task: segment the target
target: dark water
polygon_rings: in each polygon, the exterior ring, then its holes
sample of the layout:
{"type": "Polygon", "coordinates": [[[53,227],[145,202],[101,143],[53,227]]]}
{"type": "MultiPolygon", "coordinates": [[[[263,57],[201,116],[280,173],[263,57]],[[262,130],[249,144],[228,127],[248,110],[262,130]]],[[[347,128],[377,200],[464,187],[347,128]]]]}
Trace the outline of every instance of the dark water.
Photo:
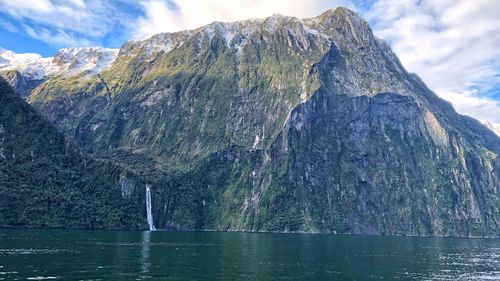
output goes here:
{"type": "Polygon", "coordinates": [[[489,280],[500,280],[500,239],[412,238],[398,237],[343,236],[291,234],[179,232],[175,233],[163,232],[84,231],[72,230],[26,230],[0,229],[0,280],[39,280],[50,279],[71,280],[284,280],[489,280]]]}

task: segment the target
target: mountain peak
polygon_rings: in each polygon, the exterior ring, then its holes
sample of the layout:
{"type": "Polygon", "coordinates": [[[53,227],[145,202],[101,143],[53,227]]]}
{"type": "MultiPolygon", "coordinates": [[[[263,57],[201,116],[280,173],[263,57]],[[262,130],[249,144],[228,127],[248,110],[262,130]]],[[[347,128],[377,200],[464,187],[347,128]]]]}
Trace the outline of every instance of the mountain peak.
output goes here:
{"type": "Polygon", "coordinates": [[[368,25],[364,19],[357,13],[347,8],[343,7],[336,7],[338,8],[328,10],[324,12],[318,16],[311,19],[323,23],[323,25],[332,24],[349,24],[355,27],[364,29],[368,27],[368,25]]]}
{"type": "Polygon", "coordinates": [[[356,18],[360,20],[364,20],[363,19],[359,14],[352,10],[348,8],[344,7],[337,7],[335,8],[329,9],[325,11],[319,15],[315,17],[312,18],[322,20],[327,18],[338,17],[344,16],[342,17],[356,18]]]}

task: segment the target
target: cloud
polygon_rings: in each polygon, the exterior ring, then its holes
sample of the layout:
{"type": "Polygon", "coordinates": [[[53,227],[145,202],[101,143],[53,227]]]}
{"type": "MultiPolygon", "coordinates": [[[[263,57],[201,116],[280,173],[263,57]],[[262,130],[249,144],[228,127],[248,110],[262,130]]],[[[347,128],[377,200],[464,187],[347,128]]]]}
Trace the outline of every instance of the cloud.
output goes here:
{"type": "Polygon", "coordinates": [[[85,38],[84,38],[70,34],[61,29],[58,29],[54,31],[49,30],[45,28],[39,28],[36,30],[28,26],[24,26],[25,32],[31,37],[47,43],[51,45],[76,46],[88,46],[92,45],[92,42],[85,38]]]}
{"type": "Polygon", "coordinates": [[[440,92],[440,96],[447,100],[452,102],[456,110],[461,113],[467,115],[471,116],[479,120],[500,123],[500,101],[487,97],[479,95],[475,90],[469,91],[466,90],[461,92],[440,92]]]}
{"type": "Polygon", "coordinates": [[[189,29],[193,29],[210,23],[214,21],[234,21],[252,18],[263,18],[278,13],[290,16],[305,17],[310,17],[318,15],[327,9],[334,8],[338,6],[346,6],[354,8],[350,1],[346,0],[327,1],[323,0],[275,0],[271,1],[267,0],[183,0],[173,1],[151,0],[147,0],[139,2],[146,14],[133,23],[136,27],[135,38],[142,39],[161,32],[172,32],[189,29]]]}
{"type": "Polygon", "coordinates": [[[9,21],[1,19],[0,20],[0,27],[10,32],[14,33],[18,33],[19,31],[19,30],[14,24],[9,21]]]}
{"type": "Polygon", "coordinates": [[[474,1],[464,0],[455,1],[439,0],[411,0],[399,1],[377,0],[365,14],[374,28],[376,35],[389,41],[393,49],[408,70],[416,73],[440,96],[452,102],[459,112],[481,119],[500,122],[500,103],[492,98],[489,93],[500,88],[500,18],[497,13],[500,9],[500,1],[490,0],[478,0],[474,1]]]}
{"type": "Polygon", "coordinates": [[[26,26],[23,28],[19,28],[15,30],[11,28],[10,31],[21,32],[47,43],[52,46],[59,47],[78,46],[74,44],[79,44],[85,42],[98,42],[104,37],[117,25],[123,24],[128,18],[125,13],[121,12],[119,8],[106,1],[88,0],[89,1],[77,0],[0,0],[0,5],[2,8],[0,15],[3,14],[13,19],[20,25],[26,26]]]}

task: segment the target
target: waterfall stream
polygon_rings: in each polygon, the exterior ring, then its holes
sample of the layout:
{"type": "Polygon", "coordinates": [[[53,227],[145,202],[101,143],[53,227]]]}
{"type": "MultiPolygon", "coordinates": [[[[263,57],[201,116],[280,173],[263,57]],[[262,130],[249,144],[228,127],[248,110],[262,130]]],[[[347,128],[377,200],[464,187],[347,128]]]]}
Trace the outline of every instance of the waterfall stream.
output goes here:
{"type": "Polygon", "coordinates": [[[149,226],[150,231],[152,231],[156,230],[154,226],[153,218],[152,213],[151,191],[151,185],[147,184],[146,185],[146,201],[147,215],[147,219],[149,226]]]}

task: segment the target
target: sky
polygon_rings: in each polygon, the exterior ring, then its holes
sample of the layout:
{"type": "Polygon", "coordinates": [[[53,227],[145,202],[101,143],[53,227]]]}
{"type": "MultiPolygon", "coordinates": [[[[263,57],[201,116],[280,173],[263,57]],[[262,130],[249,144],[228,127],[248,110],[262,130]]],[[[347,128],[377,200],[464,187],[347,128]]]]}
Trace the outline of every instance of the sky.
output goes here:
{"type": "Polygon", "coordinates": [[[144,39],[159,32],[171,32],[195,28],[216,21],[232,21],[250,18],[262,18],[276,13],[302,18],[316,16],[329,9],[341,6],[353,9],[368,21],[376,36],[387,41],[398,56],[407,70],[418,74],[430,88],[443,98],[451,102],[458,112],[480,119],[500,123],[500,1],[494,0],[275,0],[84,0],[0,0],[0,48],[8,49],[18,53],[38,53],[44,56],[53,56],[57,49],[65,47],[99,46],[117,48],[129,40],[144,39]]]}

